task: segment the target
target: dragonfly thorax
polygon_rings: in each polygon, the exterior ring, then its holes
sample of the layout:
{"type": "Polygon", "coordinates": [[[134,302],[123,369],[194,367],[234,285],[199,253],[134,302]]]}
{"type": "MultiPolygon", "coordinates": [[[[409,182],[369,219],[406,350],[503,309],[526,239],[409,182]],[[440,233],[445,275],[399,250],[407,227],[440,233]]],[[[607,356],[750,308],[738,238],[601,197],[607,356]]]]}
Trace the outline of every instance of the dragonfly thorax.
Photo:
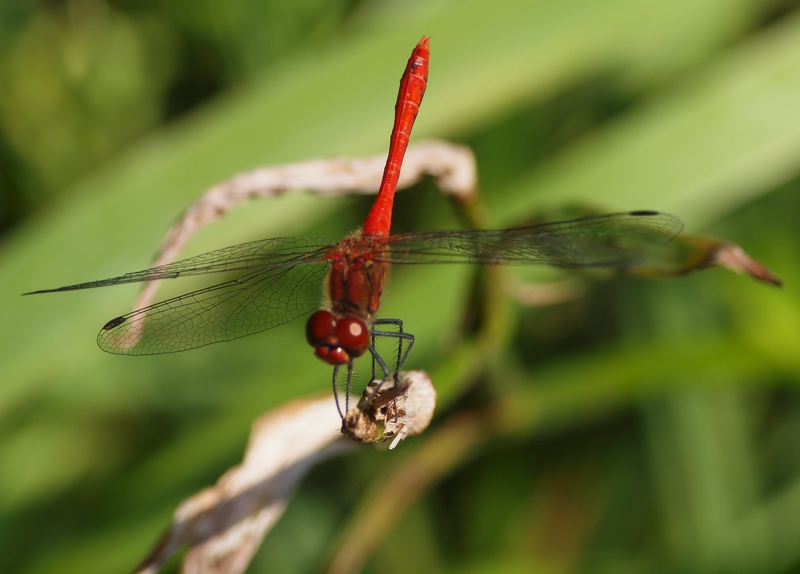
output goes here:
{"type": "Polygon", "coordinates": [[[388,265],[376,259],[382,254],[383,246],[375,244],[374,238],[363,236],[345,239],[340,245],[339,250],[331,259],[331,267],[327,282],[328,297],[333,314],[339,316],[353,316],[361,318],[368,325],[379,307],[384,285],[388,272],[388,265]]]}
{"type": "Polygon", "coordinates": [[[330,302],[330,310],[322,310],[315,313],[308,320],[306,332],[308,342],[314,347],[316,356],[333,365],[346,364],[365,353],[369,347],[369,327],[378,308],[388,268],[387,264],[373,259],[380,251],[375,249],[374,238],[362,236],[354,236],[341,242],[338,250],[331,258],[331,267],[327,282],[328,298],[330,302]]]}

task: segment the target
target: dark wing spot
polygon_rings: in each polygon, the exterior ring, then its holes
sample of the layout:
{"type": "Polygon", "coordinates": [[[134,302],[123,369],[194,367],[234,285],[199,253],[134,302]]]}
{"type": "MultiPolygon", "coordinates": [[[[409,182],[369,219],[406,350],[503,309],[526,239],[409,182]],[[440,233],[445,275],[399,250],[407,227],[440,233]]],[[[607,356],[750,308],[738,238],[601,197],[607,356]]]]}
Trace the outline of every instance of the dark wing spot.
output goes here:
{"type": "Polygon", "coordinates": [[[635,211],[632,211],[628,214],[635,216],[652,216],[659,215],[659,212],[650,210],[639,210],[635,211]]]}
{"type": "Polygon", "coordinates": [[[103,326],[103,330],[107,331],[112,329],[120,325],[126,321],[126,317],[120,316],[109,321],[103,326]]]}

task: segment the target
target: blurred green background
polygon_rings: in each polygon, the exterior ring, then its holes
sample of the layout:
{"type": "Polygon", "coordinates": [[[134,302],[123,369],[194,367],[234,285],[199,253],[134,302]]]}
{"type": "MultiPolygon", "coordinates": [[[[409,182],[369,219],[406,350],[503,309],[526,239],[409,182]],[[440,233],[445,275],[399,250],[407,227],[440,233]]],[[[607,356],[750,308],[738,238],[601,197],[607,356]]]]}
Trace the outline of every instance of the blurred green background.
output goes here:
{"type": "MultiPolygon", "coordinates": [[[[374,154],[386,150],[398,80],[413,45],[424,35],[432,35],[430,85],[411,141],[435,137],[472,145],[477,155],[483,198],[491,226],[517,225],[540,209],[582,203],[608,210],[659,209],[682,216],[689,232],[734,240],[786,280],[782,291],[718,269],[665,281],[617,280],[592,283],[585,298],[538,310],[496,301],[505,320],[489,344],[474,341],[468,325],[476,270],[430,266],[395,269],[381,314],[401,317],[418,341],[408,366],[430,371],[441,397],[433,429],[390,452],[369,447],[314,469],[257,555],[250,572],[313,572],[322,570],[370,506],[382,504],[374,489],[400,468],[413,467],[415,454],[462,414],[482,432],[435,474],[409,507],[392,518],[366,572],[800,572],[800,304],[795,287],[800,280],[800,4],[792,0],[730,0],[460,0],[227,0],[6,0],[0,11],[0,572],[103,572],[130,571],[166,528],[175,505],[240,460],[252,419],[269,408],[328,389],[330,370],[307,349],[301,320],[261,335],[176,355],[134,358],[105,355],[93,342],[102,323],[130,308],[137,286],[23,298],[22,292],[111,276],[146,267],[169,223],[205,189],[239,171],[309,158],[374,154]],[[503,404],[501,424],[481,425],[479,415],[487,404],[503,404]]],[[[298,195],[243,207],[193,240],[189,254],[259,238],[289,235],[342,236],[359,225],[370,198],[325,200],[298,195]]],[[[399,195],[395,231],[441,229],[459,225],[455,211],[429,181],[399,195]]],[[[163,292],[180,293],[200,284],[184,280],[163,292]]]]}

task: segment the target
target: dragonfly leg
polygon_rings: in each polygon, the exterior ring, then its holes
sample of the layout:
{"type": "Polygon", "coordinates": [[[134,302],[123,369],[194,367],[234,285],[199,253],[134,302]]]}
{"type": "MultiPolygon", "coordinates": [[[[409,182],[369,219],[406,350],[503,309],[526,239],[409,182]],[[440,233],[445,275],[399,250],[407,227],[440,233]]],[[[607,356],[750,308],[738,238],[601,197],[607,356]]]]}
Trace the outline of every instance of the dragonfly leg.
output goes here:
{"type": "MultiPolygon", "coordinates": [[[[404,329],[403,321],[399,319],[377,319],[373,325],[394,325],[400,334],[404,333],[403,327],[404,329]]],[[[395,370],[394,377],[396,383],[397,380],[397,373],[401,366],[401,359],[403,344],[403,338],[398,337],[398,346],[397,357],[395,363],[397,367],[395,370]]],[[[376,335],[373,329],[373,344],[376,335]]]]}
{"type": "Polygon", "coordinates": [[[354,372],[354,360],[350,360],[348,364],[347,377],[346,383],[345,408],[345,412],[349,412],[349,402],[353,376],[354,372]]]}
{"type": "Polygon", "coordinates": [[[372,344],[369,349],[372,356],[373,364],[373,380],[377,379],[374,372],[374,366],[377,362],[377,364],[383,372],[382,378],[387,378],[391,372],[391,371],[384,360],[377,351],[376,347],[372,344]]]}
{"type": "Polygon", "coordinates": [[[399,385],[399,372],[405,363],[413,346],[414,340],[414,335],[403,331],[403,324],[402,320],[396,319],[379,319],[374,322],[372,332],[372,344],[370,348],[373,364],[373,380],[375,380],[375,365],[377,364],[383,372],[383,376],[382,380],[373,391],[368,401],[372,399],[382,387],[383,383],[391,374],[395,385],[399,385]],[[377,351],[376,344],[376,337],[388,337],[397,339],[398,343],[398,350],[394,369],[392,372],[384,360],[377,351]],[[392,325],[398,328],[398,332],[374,329],[375,325],[392,325]]]}
{"type": "Polygon", "coordinates": [[[337,381],[341,365],[335,365],[333,370],[332,383],[332,388],[336,404],[336,407],[341,419],[344,420],[345,413],[349,410],[349,405],[350,393],[354,372],[354,360],[352,360],[348,363],[347,370],[347,374],[345,386],[344,412],[342,409],[339,400],[339,394],[337,385],[337,381]]]}
{"type": "MultiPolygon", "coordinates": [[[[402,319],[377,319],[373,324],[372,335],[374,348],[375,337],[379,336],[396,338],[398,341],[398,350],[395,364],[394,377],[396,382],[398,373],[405,363],[413,346],[415,340],[414,335],[404,332],[404,327],[402,319]],[[392,325],[398,328],[398,332],[385,331],[381,331],[374,328],[377,325],[392,325]],[[404,350],[404,341],[406,341],[407,345],[404,350]]],[[[388,370],[384,373],[388,376],[388,370]]]]}
{"type": "Polygon", "coordinates": [[[376,369],[377,359],[376,361],[377,353],[372,351],[376,348],[376,336],[373,329],[371,332],[371,344],[370,348],[371,354],[371,364],[372,368],[371,377],[370,381],[374,381],[376,378],[376,369]]]}
{"type": "Polygon", "coordinates": [[[333,370],[332,383],[332,388],[337,410],[342,420],[344,417],[339,401],[337,385],[337,381],[340,365],[335,365],[333,370]]]}

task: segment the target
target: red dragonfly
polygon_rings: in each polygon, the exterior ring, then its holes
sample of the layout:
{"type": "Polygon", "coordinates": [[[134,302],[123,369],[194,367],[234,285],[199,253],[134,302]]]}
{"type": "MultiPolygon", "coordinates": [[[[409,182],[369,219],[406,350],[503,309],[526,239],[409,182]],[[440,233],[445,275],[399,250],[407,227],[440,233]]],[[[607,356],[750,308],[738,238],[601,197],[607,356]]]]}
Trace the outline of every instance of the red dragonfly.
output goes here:
{"type": "Polygon", "coordinates": [[[593,267],[629,268],[643,262],[640,246],[666,243],[683,229],[679,218],[651,211],[633,211],[509,229],[441,231],[390,235],[393,199],[409,137],[427,85],[430,41],[426,36],[415,47],[401,79],[389,152],[379,192],[361,230],[337,243],[318,238],[274,238],[228,247],[176,262],[103,280],[35,292],[58,292],[213,273],[245,272],[240,277],[166,300],[115,318],[104,325],[96,341],[107,352],[131,355],[146,355],[182,351],[257,333],[288,322],[318,307],[323,282],[327,290],[324,308],[312,314],[307,323],[307,338],[318,357],[334,366],[334,386],[340,365],[348,365],[351,374],[354,359],[370,351],[387,377],[391,371],[375,350],[373,336],[389,336],[401,339],[394,373],[404,364],[414,340],[400,320],[376,318],[390,264],[433,263],[528,264],[570,268],[593,267]],[[378,330],[380,325],[394,325],[398,332],[378,330]]]}

